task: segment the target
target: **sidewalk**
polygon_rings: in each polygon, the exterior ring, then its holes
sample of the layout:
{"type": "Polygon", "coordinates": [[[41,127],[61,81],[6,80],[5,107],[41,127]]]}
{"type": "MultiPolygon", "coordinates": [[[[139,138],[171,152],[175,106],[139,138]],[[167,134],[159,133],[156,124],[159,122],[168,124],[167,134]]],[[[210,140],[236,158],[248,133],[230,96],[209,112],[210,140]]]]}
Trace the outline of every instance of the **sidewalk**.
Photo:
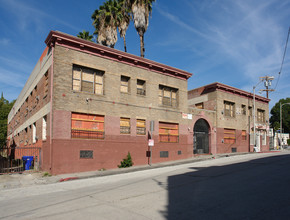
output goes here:
{"type": "MultiPolygon", "coordinates": [[[[0,190],[15,188],[25,187],[33,185],[38,185],[54,183],[79,179],[91,178],[96,177],[112,175],[126,173],[144,170],[160,168],[163,167],[179,165],[188,163],[192,163],[202,161],[215,159],[225,157],[238,156],[236,155],[254,154],[252,153],[228,153],[230,154],[210,155],[201,155],[186,159],[176,161],[172,161],[155,164],[151,166],[147,165],[139,166],[135,166],[127,168],[119,168],[111,170],[83,172],[79,173],[65,174],[53,176],[44,176],[44,172],[31,172],[27,171],[21,174],[16,173],[14,174],[6,174],[0,175],[0,190]]],[[[279,151],[270,151],[267,153],[277,152],[281,152],[279,151]]]]}

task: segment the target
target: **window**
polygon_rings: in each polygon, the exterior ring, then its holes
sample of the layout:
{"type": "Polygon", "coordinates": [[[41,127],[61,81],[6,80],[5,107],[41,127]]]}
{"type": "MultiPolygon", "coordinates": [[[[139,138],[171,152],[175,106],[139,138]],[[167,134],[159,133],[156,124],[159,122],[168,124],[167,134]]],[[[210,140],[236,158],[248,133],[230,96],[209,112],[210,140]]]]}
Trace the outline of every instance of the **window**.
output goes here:
{"type": "Polygon", "coordinates": [[[162,142],[171,142],[175,143],[179,142],[179,125],[174,123],[159,122],[159,141],[162,142]]]}
{"type": "Polygon", "coordinates": [[[130,91],[129,83],[130,81],[130,77],[125,76],[121,76],[121,89],[120,87],[121,92],[125,93],[129,93],[130,91]]]}
{"type": "Polygon", "coordinates": [[[146,122],[145,120],[137,119],[137,135],[146,135],[146,122]]]}
{"type": "Polygon", "coordinates": [[[145,97],[146,94],[145,81],[137,79],[137,94],[140,95],[144,95],[145,97]]]}
{"type": "Polygon", "coordinates": [[[245,130],[242,130],[242,140],[247,140],[247,134],[245,130]]]}
{"type": "Polygon", "coordinates": [[[130,134],[130,118],[120,118],[120,133],[123,134],[130,134]]]}
{"type": "Polygon", "coordinates": [[[265,111],[260,109],[257,109],[257,121],[260,122],[265,122],[265,111]]]}
{"type": "Polygon", "coordinates": [[[47,121],[47,116],[44,116],[42,120],[42,140],[46,140],[46,135],[47,121]]]}
{"type": "Polygon", "coordinates": [[[104,72],[101,71],[75,65],[73,67],[73,90],[76,91],[82,91],[90,93],[99,94],[103,94],[103,78],[104,72]]]}
{"type": "Polygon", "coordinates": [[[252,107],[250,105],[248,108],[248,115],[252,117],[252,107]]]}
{"type": "Polygon", "coordinates": [[[177,95],[178,89],[173,88],[161,85],[159,85],[159,104],[162,105],[166,106],[177,107],[177,95]]]}
{"type": "Polygon", "coordinates": [[[89,114],[77,113],[72,113],[71,118],[71,137],[73,138],[94,139],[104,139],[104,116],[98,115],[89,114]]]}
{"type": "Polygon", "coordinates": [[[48,92],[48,72],[46,72],[44,76],[44,96],[47,96],[48,92]]]}
{"type": "Polygon", "coordinates": [[[202,103],[198,103],[194,105],[196,106],[195,107],[198,109],[204,109],[204,104],[202,103]]]}
{"type": "Polygon", "coordinates": [[[36,143],[36,138],[37,140],[36,135],[36,123],[33,123],[32,132],[32,142],[35,143],[36,143]]]}
{"type": "Polygon", "coordinates": [[[224,101],[224,112],[225,116],[231,117],[235,117],[234,110],[235,112],[235,103],[230,102],[226,101],[224,101]]]}
{"type": "Polygon", "coordinates": [[[241,113],[244,115],[246,115],[246,105],[241,105],[241,113]]]}
{"type": "Polygon", "coordinates": [[[236,131],[234,129],[230,129],[224,128],[224,143],[227,144],[234,144],[236,140],[236,131]]]}

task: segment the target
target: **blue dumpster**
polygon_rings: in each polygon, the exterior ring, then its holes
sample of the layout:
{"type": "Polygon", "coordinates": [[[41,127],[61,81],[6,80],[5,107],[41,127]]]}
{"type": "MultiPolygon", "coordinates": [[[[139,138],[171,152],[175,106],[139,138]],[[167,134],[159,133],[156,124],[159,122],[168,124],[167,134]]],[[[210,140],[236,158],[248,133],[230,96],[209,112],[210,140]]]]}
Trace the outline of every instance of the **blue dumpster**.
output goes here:
{"type": "Polygon", "coordinates": [[[26,170],[30,170],[30,167],[32,167],[33,160],[33,156],[23,156],[22,158],[24,165],[24,169],[26,170]]]}

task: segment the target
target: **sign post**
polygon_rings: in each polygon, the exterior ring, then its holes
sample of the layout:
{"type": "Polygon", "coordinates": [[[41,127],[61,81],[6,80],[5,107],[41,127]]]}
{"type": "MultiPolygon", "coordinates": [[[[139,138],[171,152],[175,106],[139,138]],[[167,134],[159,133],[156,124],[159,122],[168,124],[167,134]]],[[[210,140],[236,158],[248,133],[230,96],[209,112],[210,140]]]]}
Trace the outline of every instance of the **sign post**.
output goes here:
{"type": "Polygon", "coordinates": [[[154,121],[150,121],[150,139],[148,141],[148,145],[150,149],[150,155],[149,164],[151,167],[152,161],[152,148],[154,145],[153,133],[154,129],[154,121]]]}

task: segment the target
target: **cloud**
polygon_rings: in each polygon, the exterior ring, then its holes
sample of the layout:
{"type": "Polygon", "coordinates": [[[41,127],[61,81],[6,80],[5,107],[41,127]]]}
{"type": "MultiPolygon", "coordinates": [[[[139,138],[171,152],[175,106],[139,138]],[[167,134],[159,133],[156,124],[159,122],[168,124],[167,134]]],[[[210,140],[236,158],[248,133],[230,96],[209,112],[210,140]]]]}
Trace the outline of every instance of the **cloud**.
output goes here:
{"type": "Polygon", "coordinates": [[[203,51],[203,54],[207,55],[206,59],[211,61],[209,66],[200,66],[198,69],[202,71],[206,71],[223,64],[231,63],[235,65],[238,71],[232,71],[241,73],[246,77],[250,79],[250,83],[256,82],[259,76],[278,73],[281,61],[283,47],[281,43],[285,38],[285,31],[281,25],[281,20],[285,19],[288,15],[285,9],[277,15],[274,7],[279,7],[279,2],[275,1],[270,1],[259,3],[251,1],[223,1],[219,4],[206,1],[195,6],[198,3],[190,3],[186,1],[196,15],[195,16],[184,13],[179,18],[171,12],[158,7],[157,9],[159,13],[180,27],[183,31],[184,38],[188,38],[193,33],[192,40],[193,44],[188,46],[189,51],[194,47],[203,51]],[[192,22],[196,20],[199,22],[192,22]]]}
{"type": "Polygon", "coordinates": [[[51,16],[50,14],[46,13],[42,10],[32,6],[31,4],[26,4],[25,2],[17,0],[10,0],[8,1],[1,1],[2,6],[0,7],[3,7],[12,14],[17,21],[17,25],[21,31],[31,31],[31,28],[27,28],[29,27],[29,25],[33,24],[35,29],[39,32],[43,31],[45,26],[46,22],[51,21],[70,28],[79,32],[80,28],[76,27],[70,23],[58,18],[55,16],[51,16]]]}
{"type": "Polygon", "coordinates": [[[1,68],[0,69],[0,82],[2,86],[4,85],[8,85],[14,87],[22,88],[24,85],[27,79],[26,80],[26,75],[22,73],[16,72],[15,72],[1,68]]]}
{"type": "Polygon", "coordinates": [[[27,63],[22,61],[23,60],[18,60],[14,58],[11,58],[0,56],[0,64],[2,67],[2,69],[5,65],[5,67],[9,67],[9,69],[12,69],[17,70],[21,72],[25,72],[30,73],[32,70],[32,66],[27,63]]]}
{"type": "Polygon", "coordinates": [[[5,46],[9,45],[10,41],[10,39],[5,38],[1,38],[3,39],[0,39],[0,45],[5,46]]]}

